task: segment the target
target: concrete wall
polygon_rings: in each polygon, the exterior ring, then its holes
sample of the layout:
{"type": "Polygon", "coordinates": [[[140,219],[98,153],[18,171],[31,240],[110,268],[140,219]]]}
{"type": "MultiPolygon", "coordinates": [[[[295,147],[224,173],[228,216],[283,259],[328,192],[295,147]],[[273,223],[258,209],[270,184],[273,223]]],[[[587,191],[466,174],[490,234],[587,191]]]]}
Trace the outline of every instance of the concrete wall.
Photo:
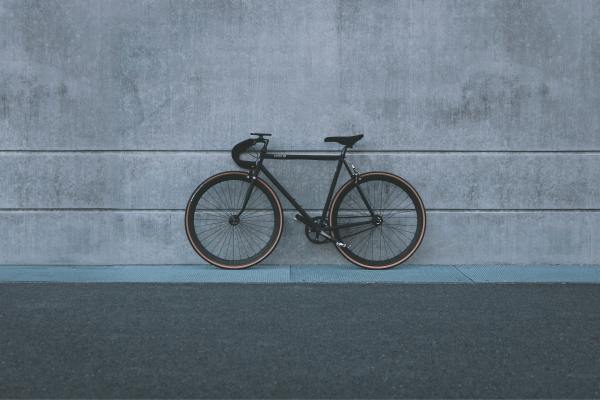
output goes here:
{"type": "MultiPolygon", "coordinates": [[[[183,208],[196,185],[213,172],[236,168],[227,151],[251,131],[273,132],[272,149],[334,151],[338,145],[322,143],[323,136],[361,132],[366,135],[350,158],[361,170],[384,169],[403,175],[421,192],[430,214],[426,240],[411,263],[600,264],[600,2],[593,0],[521,1],[262,1],[56,1],[0,0],[0,264],[114,264],[201,263],[187,242],[183,226],[183,208]]],[[[315,246],[304,240],[302,227],[292,221],[288,213],[283,241],[268,262],[344,263],[332,246],[315,246]],[[301,252],[312,248],[309,260],[301,252]]],[[[315,172],[316,163],[280,163],[275,170],[309,209],[317,209],[324,199],[331,172],[315,172]],[[317,178],[319,193],[307,193],[309,182],[317,178]],[[311,173],[292,181],[292,174],[307,170],[311,173]]]]}

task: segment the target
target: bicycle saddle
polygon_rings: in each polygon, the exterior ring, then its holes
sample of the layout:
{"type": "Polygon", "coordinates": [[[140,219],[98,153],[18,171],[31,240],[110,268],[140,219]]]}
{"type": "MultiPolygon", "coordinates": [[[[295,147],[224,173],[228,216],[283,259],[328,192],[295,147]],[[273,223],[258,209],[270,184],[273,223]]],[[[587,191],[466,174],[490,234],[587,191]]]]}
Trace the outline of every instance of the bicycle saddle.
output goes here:
{"type": "Polygon", "coordinates": [[[359,135],[349,136],[335,136],[327,137],[323,140],[326,142],[335,142],[341,144],[345,146],[351,147],[357,142],[361,139],[362,139],[364,135],[362,134],[357,134],[359,135]]]}

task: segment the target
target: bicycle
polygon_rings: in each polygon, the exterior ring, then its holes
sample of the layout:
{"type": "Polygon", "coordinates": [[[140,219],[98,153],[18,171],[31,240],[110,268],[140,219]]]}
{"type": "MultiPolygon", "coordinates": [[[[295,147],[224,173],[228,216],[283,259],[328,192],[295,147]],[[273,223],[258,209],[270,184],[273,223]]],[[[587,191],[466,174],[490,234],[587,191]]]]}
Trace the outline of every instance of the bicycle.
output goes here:
{"type": "Polygon", "coordinates": [[[306,237],[315,244],[334,243],[339,252],[350,262],[367,269],[385,269],[397,266],[413,255],[422,242],[426,225],[426,211],[419,194],[406,180],[390,173],[377,171],[360,174],[354,165],[346,162],[346,154],[364,135],[327,137],[324,141],[343,145],[340,155],[271,153],[267,151],[270,133],[251,133],[254,137],[234,145],[231,154],[236,164],[247,171],[226,171],[210,177],[200,184],[189,198],[185,213],[185,225],[187,237],[196,253],[210,264],[227,269],[248,268],[262,261],[272,253],[281,238],[284,216],[282,205],[275,191],[258,175],[263,173],[289,201],[298,212],[294,219],[304,224],[306,237]],[[263,160],[313,160],[338,161],[331,185],[321,215],[313,217],[297,202],[263,164],[263,160]],[[351,177],[334,194],[343,165],[351,177]]]}

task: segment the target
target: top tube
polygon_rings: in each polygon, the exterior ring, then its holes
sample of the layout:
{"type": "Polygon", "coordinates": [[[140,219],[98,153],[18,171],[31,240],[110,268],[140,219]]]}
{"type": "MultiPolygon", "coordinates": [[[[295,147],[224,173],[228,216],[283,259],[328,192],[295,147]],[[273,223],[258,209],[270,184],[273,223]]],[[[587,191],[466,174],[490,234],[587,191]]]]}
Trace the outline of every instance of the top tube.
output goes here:
{"type": "Polygon", "coordinates": [[[276,153],[265,153],[263,159],[288,160],[317,160],[328,161],[339,160],[343,158],[343,154],[337,155],[329,155],[307,154],[298,154],[276,153]]]}

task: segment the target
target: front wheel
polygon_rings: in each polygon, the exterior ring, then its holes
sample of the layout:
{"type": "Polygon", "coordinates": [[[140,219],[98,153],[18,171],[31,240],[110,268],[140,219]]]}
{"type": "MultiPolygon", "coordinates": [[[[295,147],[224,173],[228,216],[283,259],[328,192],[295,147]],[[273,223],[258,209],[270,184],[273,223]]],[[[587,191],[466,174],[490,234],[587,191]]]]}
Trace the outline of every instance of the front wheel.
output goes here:
{"type": "Polygon", "coordinates": [[[402,263],[412,256],[423,240],[426,224],[426,213],[422,200],[414,188],[402,178],[386,172],[371,172],[360,175],[358,181],[350,180],[339,189],[332,203],[329,216],[332,232],[336,240],[345,243],[346,247],[337,246],[341,254],[352,263],[368,269],[385,269],[394,267],[402,263]]]}
{"type": "Polygon", "coordinates": [[[249,267],[262,261],[272,252],[280,239],[283,228],[283,213],[281,204],[274,191],[260,178],[255,179],[250,197],[244,211],[240,213],[247,191],[252,182],[246,173],[238,171],[229,171],[212,176],[198,186],[189,200],[185,213],[185,227],[188,238],[196,253],[210,263],[218,267],[228,269],[240,269],[249,267]]]}

